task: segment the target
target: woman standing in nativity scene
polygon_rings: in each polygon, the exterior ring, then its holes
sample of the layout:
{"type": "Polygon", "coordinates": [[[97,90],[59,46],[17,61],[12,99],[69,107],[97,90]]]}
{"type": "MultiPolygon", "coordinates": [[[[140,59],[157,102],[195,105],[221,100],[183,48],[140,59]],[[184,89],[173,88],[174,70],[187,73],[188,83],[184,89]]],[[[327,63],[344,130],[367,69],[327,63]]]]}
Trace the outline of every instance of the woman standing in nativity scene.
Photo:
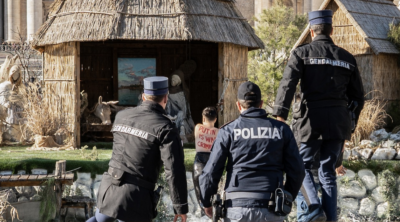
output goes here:
{"type": "Polygon", "coordinates": [[[175,120],[175,124],[180,131],[181,136],[185,136],[193,133],[194,125],[191,115],[189,103],[188,99],[189,95],[189,91],[185,84],[184,77],[184,73],[180,70],[175,70],[171,78],[171,86],[169,90],[168,101],[166,107],[166,113],[175,120]]]}
{"type": "Polygon", "coordinates": [[[202,173],[202,171],[206,164],[209,159],[212,145],[217,136],[218,132],[218,128],[214,127],[217,120],[217,111],[215,107],[208,107],[203,110],[202,114],[203,118],[203,124],[197,124],[195,128],[195,141],[196,153],[194,165],[193,176],[193,181],[194,183],[196,196],[198,201],[201,208],[202,217],[204,214],[203,206],[200,201],[200,196],[199,177],[202,173]]]}

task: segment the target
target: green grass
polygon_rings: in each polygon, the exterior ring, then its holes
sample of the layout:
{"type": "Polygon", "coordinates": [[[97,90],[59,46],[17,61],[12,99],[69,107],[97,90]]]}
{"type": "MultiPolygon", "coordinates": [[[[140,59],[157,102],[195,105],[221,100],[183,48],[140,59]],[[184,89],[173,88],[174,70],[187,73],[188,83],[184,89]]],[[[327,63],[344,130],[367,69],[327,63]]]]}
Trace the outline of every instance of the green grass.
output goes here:
{"type": "MultiPolygon", "coordinates": [[[[13,170],[13,173],[17,173],[20,170],[26,170],[27,173],[31,173],[31,169],[38,168],[47,169],[49,173],[53,172],[57,160],[67,160],[67,171],[82,167],[77,171],[82,172],[91,172],[93,177],[96,174],[101,174],[107,170],[109,161],[111,157],[112,151],[111,149],[107,147],[97,146],[99,144],[95,142],[98,152],[98,160],[94,161],[88,160],[82,157],[80,150],[64,151],[27,151],[25,147],[18,146],[12,147],[2,147],[0,153],[0,171],[5,170],[13,170]]],[[[184,149],[185,153],[185,167],[187,171],[192,171],[195,153],[195,149],[184,149]]],[[[90,153],[94,144],[92,143],[87,145],[90,147],[84,152],[90,153]]]]}
{"type": "MultiPolygon", "coordinates": [[[[31,173],[31,169],[38,168],[42,168],[47,169],[50,173],[54,171],[56,161],[61,160],[67,160],[67,171],[81,167],[78,172],[91,172],[93,177],[96,174],[101,174],[107,170],[109,161],[112,153],[112,143],[92,143],[88,144],[83,144],[90,146],[85,152],[90,153],[94,145],[98,148],[98,160],[93,161],[83,158],[80,150],[64,151],[27,151],[26,147],[16,146],[2,147],[0,153],[0,171],[5,170],[13,170],[13,173],[17,173],[20,170],[26,170],[27,173],[31,173]]],[[[344,161],[343,165],[347,168],[357,172],[361,169],[370,169],[376,174],[386,169],[388,169],[398,175],[400,175],[400,161],[344,161]]],[[[185,145],[184,154],[185,152],[185,167],[187,171],[192,171],[194,159],[196,152],[192,144],[185,145]]]]}

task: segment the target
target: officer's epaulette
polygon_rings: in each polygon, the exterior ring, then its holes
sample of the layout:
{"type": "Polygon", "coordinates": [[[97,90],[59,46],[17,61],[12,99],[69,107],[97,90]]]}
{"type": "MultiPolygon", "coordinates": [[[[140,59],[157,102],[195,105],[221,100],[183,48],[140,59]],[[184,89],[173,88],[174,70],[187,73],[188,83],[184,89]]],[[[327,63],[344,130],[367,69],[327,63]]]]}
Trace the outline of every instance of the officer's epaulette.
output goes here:
{"type": "Polygon", "coordinates": [[[219,129],[221,129],[225,126],[233,122],[234,121],[236,120],[231,120],[233,121],[228,122],[220,127],[219,129]]]}
{"type": "Polygon", "coordinates": [[[164,118],[165,117],[173,123],[175,122],[176,118],[175,116],[175,118],[171,116],[163,114],[164,118]]]}

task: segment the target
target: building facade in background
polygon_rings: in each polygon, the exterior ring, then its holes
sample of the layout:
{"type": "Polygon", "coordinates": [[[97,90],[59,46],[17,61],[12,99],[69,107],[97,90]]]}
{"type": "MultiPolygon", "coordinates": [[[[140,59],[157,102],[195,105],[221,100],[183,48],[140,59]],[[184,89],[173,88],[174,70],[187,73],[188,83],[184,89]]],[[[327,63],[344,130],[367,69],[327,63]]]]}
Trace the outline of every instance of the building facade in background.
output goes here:
{"type": "MultiPolygon", "coordinates": [[[[303,14],[307,13],[311,11],[318,10],[324,1],[325,0],[236,0],[236,3],[243,16],[250,22],[250,24],[254,25],[254,21],[253,18],[256,17],[262,13],[262,11],[268,9],[273,6],[276,2],[281,1],[287,6],[292,8],[298,14],[303,14]]],[[[394,2],[397,6],[400,0],[386,0],[390,2],[394,2]]]]}
{"type": "Polygon", "coordinates": [[[19,41],[21,36],[24,41],[31,39],[33,35],[39,28],[43,24],[46,19],[50,5],[55,1],[53,0],[0,0],[0,40],[8,42],[14,42],[19,41]]]}
{"type": "MultiPolygon", "coordinates": [[[[263,10],[269,9],[271,7],[280,0],[236,0],[236,3],[243,16],[254,26],[253,18],[261,14],[263,10]]],[[[308,11],[318,10],[322,4],[324,0],[282,0],[285,5],[292,8],[298,14],[302,14],[310,12],[308,11]]]]}

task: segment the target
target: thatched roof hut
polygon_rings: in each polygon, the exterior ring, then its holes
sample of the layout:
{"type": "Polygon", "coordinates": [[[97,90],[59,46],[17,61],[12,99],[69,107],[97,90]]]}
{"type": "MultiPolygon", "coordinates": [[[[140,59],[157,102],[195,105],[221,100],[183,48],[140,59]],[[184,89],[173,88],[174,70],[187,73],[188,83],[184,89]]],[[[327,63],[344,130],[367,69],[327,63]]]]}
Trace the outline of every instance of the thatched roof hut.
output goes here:
{"type": "Polygon", "coordinates": [[[35,47],[70,42],[81,42],[115,40],[192,40],[229,43],[245,46],[251,49],[257,49],[263,47],[263,43],[255,34],[252,28],[242,16],[231,0],[135,0],[66,0],[64,1],[55,1],[49,13],[49,18],[37,33],[37,38],[34,43],[35,47]]]}
{"type": "MultiPolygon", "coordinates": [[[[80,105],[79,92],[84,89],[88,94],[89,107],[93,106],[101,95],[106,100],[134,101],[138,97],[133,98],[121,97],[125,90],[137,91],[141,87],[141,79],[147,75],[170,76],[174,70],[181,68],[186,61],[194,61],[197,66],[193,71],[185,73],[185,82],[190,92],[191,110],[193,119],[196,123],[201,121],[201,111],[204,107],[224,101],[223,112],[220,112],[219,121],[220,125],[237,117],[238,113],[234,104],[237,87],[247,78],[247,50],[263,48],[263,43],[255,34],[252,28],[236,7],[233,0],[56,0],[52,6],[48,19],[38,31],[33,42],[34,48],[44,53],[44,79],[47,89],[53,89],[66,105],[62,113],[68,117],[69,130],[78,136],[74,139],[79,147],[80,121],[79,107],[80,105]],[[144,64],[154,64],[139,70],[133,69],[144,64]],[[124,68],[129,61],[134,63],[124,68]]],[[[135,105],[133,101],[121,105],[135,105]]]]}
{"type": "MultiPolygon", "coordinates": [[[[393,117],[395,122],[400,120],[400,113],[397,112],[400,108],[400,69],[398,61],[400,51],[388,39],[388,33],[390,24],[400,22],[400,11],[392,1],[384,0],[325,0],[320,9],[328,9],[333,10],[333,25],[334,29],[332,38],[335,44],[347,50],[355,56],[363,81],[365,92],[373,92],[368,95],[369,98],[376,96],[389,101],[388,111],[393,117]]],[[[311,37],[309,31],[309,27],[307,27],[295,45],[296,46],[307,43],[311,41],[311,37]]]]}

